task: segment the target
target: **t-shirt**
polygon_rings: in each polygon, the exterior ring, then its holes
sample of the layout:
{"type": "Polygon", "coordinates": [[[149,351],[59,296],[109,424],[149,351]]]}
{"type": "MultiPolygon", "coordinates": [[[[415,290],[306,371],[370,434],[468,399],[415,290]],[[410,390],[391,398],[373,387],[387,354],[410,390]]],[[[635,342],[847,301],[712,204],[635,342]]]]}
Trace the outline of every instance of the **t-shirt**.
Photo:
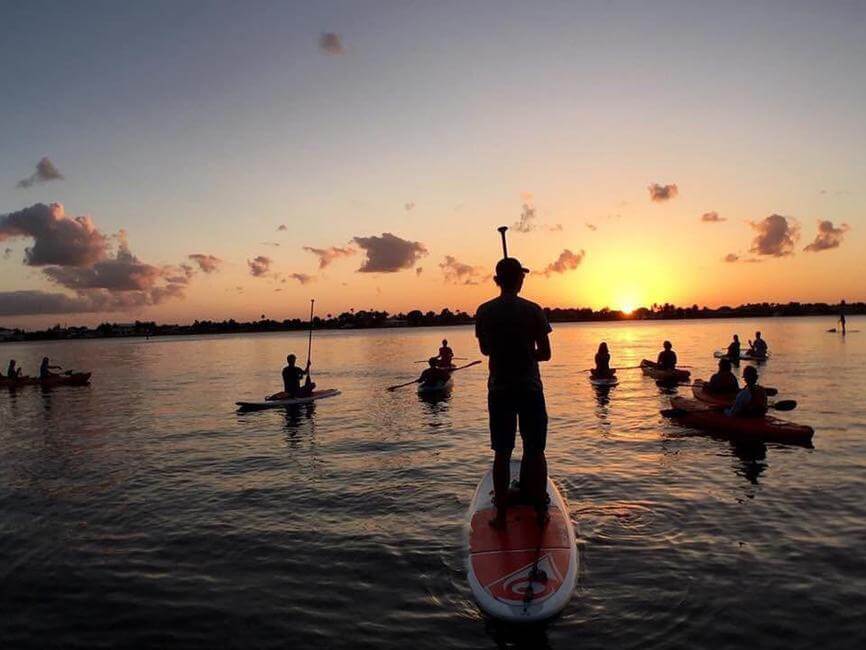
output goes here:
{"type": "Polygon", "coordinates": [[[552,330],[541,307],[534,303],[515,295],[506,294],[493,299],[479,306],[476,313],[475,332],[489,355],[489,388],[522,387],[533,387],[541,389],[541,379],[535,353],[537,341],[544,338],[552,330]]]}
{"type": "Polygon", "coordinates": [[[306,372],[297,366],[286,366],[282,371],[282,376],[284,384],[284,391],[291,394],[297,393],[300,389],[300,380],[306,372]]]}
{"type": "Polygon", "coordinates": [[[724,373],[720,372],[713,374],[709,383],[709,391],[715,393],[734,393],[738,391],[739,387],[736,376],[729,372],[724,373]]]}
{"type": "Polygon", "coordinates": [[[675,369],[677,364],[677,354],[672,350],[664,350],[659,353],[657,360],[657,363],[662,369],[671,370],[675,369]]]}
{"type": "Polygon", "coordinates": [[[600,353],[596,353],[595,357],[596,369],[603,372],[609,371],[610,354],[608,353],[604,354],[600,353]]]}

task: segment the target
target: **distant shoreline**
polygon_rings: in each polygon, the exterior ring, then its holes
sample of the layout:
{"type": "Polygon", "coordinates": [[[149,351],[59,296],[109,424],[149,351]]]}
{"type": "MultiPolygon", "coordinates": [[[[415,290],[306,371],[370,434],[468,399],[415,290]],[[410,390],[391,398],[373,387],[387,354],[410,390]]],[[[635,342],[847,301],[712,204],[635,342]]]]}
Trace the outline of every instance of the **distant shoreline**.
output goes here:
{"type": "MultiPolygon", "coordinates": [[[[789,303],[785,304],[763,303],[713,309],[695,306],[684,308],[668,304],[637,309],[630,313],[605,309],[597,311],[586,308],[544,308],[550,323],[591,322],[614,322],[797,317],[815,316],[838,319],[843,308],[846,316],[866,314],[866,303],[859,302],[843,305],[832,305],[824,303],[789,303]]],[[[238,322],[231,319],[223,321],[195,321],[191,325],[159,324],[154,322],[136,321],[132,323],[104,323],[95,328],[58,326],[45,330],[0,329],[0,342],[177,336],[305,331],[309,329],[309,322],[296,319],[238,322]]],[[[344,312],[338,316],[314,317],[314,330],[399,329],[426,327],[443,327],[474,324],[474,317],[464,312],[444,309],[439,313],[416,310],[395,315],[377,311],[344,312]]]]}

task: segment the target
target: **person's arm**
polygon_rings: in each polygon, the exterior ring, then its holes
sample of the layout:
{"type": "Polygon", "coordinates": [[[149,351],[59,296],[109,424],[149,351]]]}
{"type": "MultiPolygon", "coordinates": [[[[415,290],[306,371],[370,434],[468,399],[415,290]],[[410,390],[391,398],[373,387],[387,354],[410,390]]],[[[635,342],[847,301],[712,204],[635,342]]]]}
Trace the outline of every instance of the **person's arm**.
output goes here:
{"type": "Polygon", "coordinates": [[[489,345],[489,341],[486,334],[483,323],[483,316],[478,312],[476,315],[475,332],[478,339],[480,351],[485,356],[489,356],[490,350],[489,345]]]}
{"type": "Polygon", "coordinates": [[[538,329],[535,342],[535,357],[537,361],[541,362],[550,360],[552,355],[549,334],[552,330],[543,311],[538,307],[538,329]]]}

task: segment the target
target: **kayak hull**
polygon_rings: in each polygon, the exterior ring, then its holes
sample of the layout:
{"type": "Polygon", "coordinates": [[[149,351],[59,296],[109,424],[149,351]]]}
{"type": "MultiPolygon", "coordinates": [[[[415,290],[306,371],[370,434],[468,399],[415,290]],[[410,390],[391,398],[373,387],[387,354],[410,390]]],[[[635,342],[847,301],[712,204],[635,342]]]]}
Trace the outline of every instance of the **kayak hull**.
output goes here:
{"type": "Polygon", "coordinates": [[[454,383],[453,377],[449,377],[445,382],[437,382],[433,384],[418,384],[417,391],[418,395],[425,395],[443,393],[447,392],[453,389],[454,383]]]}
{"type": "Polygon", "coordinates": [[[644,375],[651,377],[657,381],[664,382],[673,382],[688,381],[691,373],[687,370],[681,369],[667,370],[658,368],[654,362],[645,359],[641,361],[640,367],[644,375]]]}
{"type": "Polygon", "coordinates": [[[756,418],[728,417],[721,408],[701,401],[677,396],[671,398],[671,405],[676,412],[671,416],[679,423],[690,427],[722,435],[733,439],[810,445],[814,432],[812,427],[782,420],[771,416],[756,418]]]}
{"type": "Polygon", "coordinates": [[[235,403],[241,410],[261,410],[275,408],[282,408],[296,406],[310,403],[318,400],[336,396],[342,393],[337,389],[327,389],[325,390],[313,391],[310,395],[291,399],[254,401],[253,402],[239,401],[235,403]]]}
{"type": "MultiPolygon", "coordinates": [[[[490,616],[510,622],[531,622],[544,620],[556,615],[567,605],[575,590],[579,564],[574,527],[566,504],[553,482],[548,478],[547,491],[550,501],[548,513],[550,518],[542,527],[533,506],[515,504],[508,509],[504,528],[493,528],[489,522],[494,516],[492,470],[479,483],[469,509],[467,532],[468,541],[467,576],[472,593],[481,609],[490,616]]],[[[520,472],[520,461],[511,461],[511,476],[517,478],[520,472]]]]}
{"type": "MultiPolygon", "coordinates": [[[[753,355],[746,352],[741,352],[738,360],[760,362],[767,361],[769,355],[761,356],[753,355]]],[[[714,358],[721,359],[729,359],[733,361],[737,361],[730,358],[726,351],[716,351],[714,354],[714,358]]]]}
{"type": "Polygon", "coordinates": [[[699,379],[694,381],[692,389],[694,397],[698,400],[704,403],[719,407],[728,407],[732,405],[736,397],[736,393],[721,394],[719,393],[712,393],[708,390],[707,385],[704,381],[699,379]]]}
{"type": "Polygon", "coordinates": [[[23,386],[39,386],[46,387],[69,386],[83,386],[90,383],[91,373],[73,373],[68,375],[53,375],[47,378],[41,379],[37,377],[21,377],[11,380],[5,377],[0,378],[0,386],[10,388],[15,388],[23,386]]]}

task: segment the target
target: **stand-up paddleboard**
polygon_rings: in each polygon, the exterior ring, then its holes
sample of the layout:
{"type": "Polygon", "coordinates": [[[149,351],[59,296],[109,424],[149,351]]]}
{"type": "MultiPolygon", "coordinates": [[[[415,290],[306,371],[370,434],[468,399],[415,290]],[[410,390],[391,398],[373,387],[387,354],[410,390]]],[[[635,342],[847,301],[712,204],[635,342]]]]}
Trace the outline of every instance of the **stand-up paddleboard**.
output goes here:
{"type": "MultiPolygon", "coordinates": [[[[547,492],[550,499],[548,521],[542,526],[532,505],[515,505],[508,508],[506,524],[501,528],[495,528],[489,523],[496,513],[493,504],[493,480],[491,469],[478,485],[469,510],[468,553],[467,573],[472,593],[482,610],[495,618],[516,622],[540,621],[554,616],[564,608],[574,592],[578,571],[578,558],[574,528],[564,501],[554,483],[548,477],[547,492]]],[[[511,461],[511,477],[518,478],[520,471],[520,462],[511,461]]]]}
{"type": "MultiPolygon", "coordinates": [[[[770,353],[764,356],[758,356],[750,354],[746,351],[741,351],[740,353],[739,360],[748,361],[754,361],[758,362],[765,361],[770,357],[770,353]]],[[[721,350],[714,352],[714,357],[718,359],[729,358],[727,351],[721,350]]]]}
{"type": "Polygon", "coordinates": [[[289,399],[277,400],[267,400],[250,402],[242,401],[235,402],[240,409],[247,410],[258,410],[293,406],[306,404],[317,400],[336,396],[340,394],[339,389],[328,389],[326,390],[314,391],[308,396],[289,399]]]}
{"type": "Polygon", "coordinates": [[[449,391],[453,388],[454,384],[453,378],[449,377],[445,382],[440,381],[431,384],[423,383],[418,383],[417,392],[420,395],[442,393],[449,391]]]}
{"type": "Polygon", "coordinates": [[[607,387],[611,387],[615,386],[619,383],[616,374],[608,377],[596,377],[590,376],[589,379],[590,382],[593,386],[602,388],[607,387]]]}

